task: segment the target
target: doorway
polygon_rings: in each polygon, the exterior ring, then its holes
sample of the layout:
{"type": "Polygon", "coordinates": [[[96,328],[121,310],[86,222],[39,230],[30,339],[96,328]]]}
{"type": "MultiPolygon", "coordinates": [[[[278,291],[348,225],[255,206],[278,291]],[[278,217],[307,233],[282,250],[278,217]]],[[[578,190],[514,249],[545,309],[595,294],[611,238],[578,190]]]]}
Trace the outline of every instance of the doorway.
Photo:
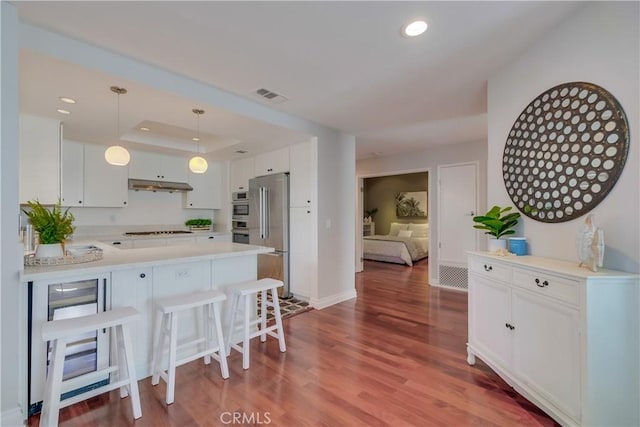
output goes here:
{"type": "MultiPolygon", "coordinates": [[[[364,270],[364,236],[379,235],[386,236],[390,233],[391,223],[414,224],[427,224],[429,219],[429,211],[432,205],[432,196],[429,169],[399,171],[381,174],[359,176],[357,181],[358,191],[356,229],[356,273],[364,270]],[[419,205],[423,211],[411,217],[397,210],[397,199],[402,193],[410,200],[420,200],[419,205]]],[[[428,253],[430,244],[428,240],[424,242],[423,257],[428,253]]],[[[387,262],[392,263],[396,262],[402,263],[401,259],[390,256],[387,262]]],[[[410,264],[411,259],[407,259],[410,264]]]]}
{"type": "Polygon", "coordinates": [[[439,286],[467,290],[467,251],[478,250],[478,233],[473,227],[473,216],[477,215],[479,186],[478,172],[479,166],[478,162],[463,163],[438,166],[438,238],[439,253],[438,260],[439,286]]]}

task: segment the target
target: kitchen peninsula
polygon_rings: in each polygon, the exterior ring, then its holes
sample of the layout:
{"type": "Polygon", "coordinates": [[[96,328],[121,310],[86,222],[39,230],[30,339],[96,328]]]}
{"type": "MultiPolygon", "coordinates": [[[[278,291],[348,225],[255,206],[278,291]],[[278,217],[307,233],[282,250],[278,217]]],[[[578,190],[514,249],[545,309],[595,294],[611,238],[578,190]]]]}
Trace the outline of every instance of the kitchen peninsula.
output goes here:
{"type": "MultiPolygon", "coordinates": [[[[27,267],[21,272],[22,296],[26,306],[21,326],[27,339],[19,345],[27,362],[21,377],[29,380],[28,399],[29,414],[39,411],[46,376],[47,346],[41,339],[41,325],[48,320],[70,317],[125,306],[132,306],[143,314],[132,330],[136,370],[139,380],[149,376],[154,332],[155,299],[211,289],[223,289],[227,285],[257,278],[257,254],[273,252],[273,248],[227,242],[211,241],[174,246],[166,246],[147,248],[119,249],[103,242],[89,241],[74,242],[73,246],[90,245],[103,249],[103,258],[92,262],[68,265],[27,267]]],[[[78,342],[69,345],[65,362],[65,376],[90,372],[109,361],[109,336],[101,330],[91,337],[79,337],[78,342]]],[[[202,321],[194,315],[180,322],[180,336],[185,339],[194,334],[202,321]]],[[[106,381],[106,378],[95,378],[95,382],[106,381]]],[[[228,307],[223,307],[223,319],[228,307]]]]}

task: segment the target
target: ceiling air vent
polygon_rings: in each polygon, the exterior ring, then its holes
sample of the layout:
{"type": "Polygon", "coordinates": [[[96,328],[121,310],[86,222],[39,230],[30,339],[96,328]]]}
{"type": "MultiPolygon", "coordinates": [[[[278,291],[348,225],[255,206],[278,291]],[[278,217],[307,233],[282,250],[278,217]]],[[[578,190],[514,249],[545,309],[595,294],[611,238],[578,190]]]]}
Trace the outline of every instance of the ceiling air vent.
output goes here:
{"type": "Polygon", "coordinates": [[[256,90],[255,93],[256,94],[272,103],[282,103],[288,100],[289,99],[279,94],[261,87],[260,89],[256,90]]]}

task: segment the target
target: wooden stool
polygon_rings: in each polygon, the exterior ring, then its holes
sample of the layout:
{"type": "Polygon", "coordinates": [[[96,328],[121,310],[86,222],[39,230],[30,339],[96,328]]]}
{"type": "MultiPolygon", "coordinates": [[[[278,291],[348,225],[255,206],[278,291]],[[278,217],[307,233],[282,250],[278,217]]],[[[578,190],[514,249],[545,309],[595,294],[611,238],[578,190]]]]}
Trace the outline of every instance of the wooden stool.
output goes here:
{"type": "Polygon", "coordinates": [[[277,288],[282,287],[284,282],[269,278],[265,278],[255,281],[250,281],[228,286],[226,291],[233,294],[232,307],[230,316],[229,331],[227,338],[226,352],[228,356],[232,348],[243,354],[243,368],[248,369],[250,364],[249,359],[250,348],[249,343],[251,338],[260,336],[262,342],[265,342],[267,334],[278,339],[280,351],[285,352],[286,348],[282,324],[277,288]],[[236,329],[236,316],[238,312],[243,313],[243,320],[242,325],[243,335],[242,346],[232,343],[233,335],[236,329]],[[251,320],[253,312],[252,296],[259,292],[261,293],[261,310],[260,317],[256,320],[251,320]],[[267,328],[267,310],[269,306],[274,308],[275,324],[267,328]],[[251,327],[260,324],[258,331],[251,332],[251,327]],[[239,300],[244,297],[244,308],[239,307],[239,300]],[[269,290],[273,301],[268,302],[267,295],[269,290]]]}
{"type": "Polygon", "coordinates": [[[132,349],[132,343],[127,324],[137,319],[140,313],[131,307],[123,307],[91,315],[45,322],[42,328],[42,340],[52,342],[52,352],[50,369],[46,380],[42,413],[40,417],[40,426],[58,426],[59,409],[120,387],[120,397],[131,396],[131,405],[134,418],[138,419],[142,415],[132,349]],[[63,381],[63,371],[67,343],[81,334],[104,328],[110,328],[115,337],[117,360],[116,364],[104,369],[92,372],[63,381]],[[112,381],[108,384],[61,401],[61,394],[83,385],[83,380],[94,378],[106,374],[111,374],[117,372],[117,381],[112,381]]]}
{"type": "Polygon", "coordinates": [[[160,377],[167,383],[166,398],[166,404],[174,403],[175,377],[176,367],[203,357],[205,365],[210,363],[212,357],[219,362],[222,376],[226,380],[229,376],[220,317],[220,302],[226,299],[226,295],[218,290],[212,290],[193,294],[160,299],[156,300],[157,308],[162,317],[152,362],[152,385],[158,385],[160,377]],[[177,341],[178,329],[178,312],[196,308],[203,307],[203,316],[204,336],[195,339],[178,345],[177,341]],[[203,344],[205,348],[197,353],[177,361],[177,350],[181,348],[203,344]],[[164,351],[165,352],[165,338],[169,338],[169,350],[168,372],[161,368],[164,351]],[[216,344],[213,344],[212,332],[215,332],[216,344]]]}

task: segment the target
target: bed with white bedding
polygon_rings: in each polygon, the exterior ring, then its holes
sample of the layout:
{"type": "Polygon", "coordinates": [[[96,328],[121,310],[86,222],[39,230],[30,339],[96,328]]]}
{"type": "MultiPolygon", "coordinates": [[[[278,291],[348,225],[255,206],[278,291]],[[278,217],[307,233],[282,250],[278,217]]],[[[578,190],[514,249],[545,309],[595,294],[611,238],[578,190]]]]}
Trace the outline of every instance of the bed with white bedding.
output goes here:
{"type": "Polygon", "coordinates": [[[389,234],[387,235],[381,235],[367,236],[363,238],[363,259],[404,264],[412,266],[413,262],[428,256],[428,247],[429,237],[428,224],[408,224],[392,223],[389,234]]]}

